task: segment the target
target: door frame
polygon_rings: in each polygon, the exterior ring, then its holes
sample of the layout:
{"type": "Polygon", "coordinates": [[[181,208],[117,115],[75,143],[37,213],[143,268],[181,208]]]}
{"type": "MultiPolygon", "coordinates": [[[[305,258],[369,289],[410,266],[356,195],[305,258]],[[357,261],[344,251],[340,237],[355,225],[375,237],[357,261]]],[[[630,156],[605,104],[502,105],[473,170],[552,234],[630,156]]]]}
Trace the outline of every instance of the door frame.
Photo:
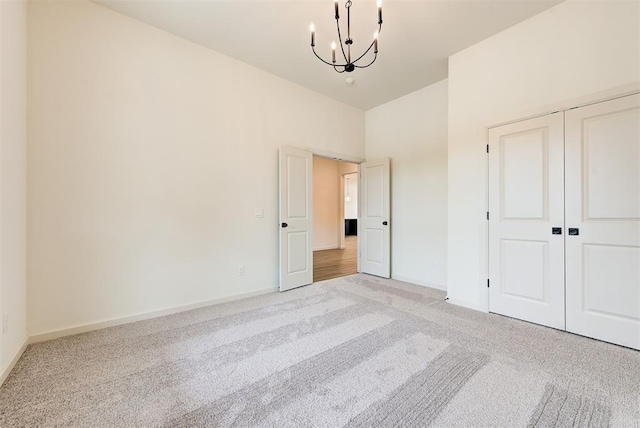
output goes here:
{"type": "Polygon", "coordinates": [[[489,223],[486,216],[489,211],[489,157],[486,150],[489,142],[489,130],[494,128],[513,123],[544,116],[558,112],[564,112],[569,110],[640,93],[640,82],[637,82],[608,90],[591,94],[557,103],[530,111],[523,114],[498,117],[491,121],[485,126],[479,129],[479,141],[483,142],[478,147],[478,153],[484,160],[481,164],[478,179],[480,183],[484,183],[484,194],[480,197],[484,204],[479,204],[478,223],[480,234],[480,269],[478,281],[479,306],[468,306],[464,302],[452,301],[452,303],[489,313],[489,289],[486,284],[489,277],[489,223]]]}

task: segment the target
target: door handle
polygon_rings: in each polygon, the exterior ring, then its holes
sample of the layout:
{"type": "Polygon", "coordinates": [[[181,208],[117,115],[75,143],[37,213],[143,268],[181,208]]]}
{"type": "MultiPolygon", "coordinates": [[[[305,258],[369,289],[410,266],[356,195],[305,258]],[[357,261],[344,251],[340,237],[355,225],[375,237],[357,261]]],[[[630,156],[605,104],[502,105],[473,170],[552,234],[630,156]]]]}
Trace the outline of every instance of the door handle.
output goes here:
{"type": "Polygon", "coordinates": [[[388,222],[387,221],[383,221],[382,224],[382,225],[386,225],[384,226],[388,225],[388,222]]]}
{"type": "Polygon", "coordinates": [[[552,227],[552,234],[555,235],[561,235],[562,233],[562,228],[560,227],[552,227]]]}
{"type": "Polygon", "coordinates": [[[579,234],[579,228],[569,228],[568,230],[568,234],[571,236],[578,236],[579,234]]]}
{"type": "Polygon", "coordinates": [[[282,224],[282,228],[284,228],[288,227],[288,224],[283,222],[282,224]]]}

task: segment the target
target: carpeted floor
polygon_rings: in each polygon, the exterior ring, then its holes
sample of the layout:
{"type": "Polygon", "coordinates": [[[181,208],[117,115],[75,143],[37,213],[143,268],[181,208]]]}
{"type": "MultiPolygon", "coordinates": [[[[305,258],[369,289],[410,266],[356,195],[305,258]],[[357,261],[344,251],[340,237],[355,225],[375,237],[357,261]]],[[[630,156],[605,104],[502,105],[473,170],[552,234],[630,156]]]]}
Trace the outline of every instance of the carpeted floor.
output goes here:
{"type": "Polygon", "coordinates": [[[332,280],[284,293],[272,294],[31,345],[0,391],[0,426],[122,426],[283,426],[360,427],[379,426],[498,427],[601,426],[637,427],[640,421],[640,352],[503,317],[476,312],[444,303],[444,292],[361,274],[332,280]]]}

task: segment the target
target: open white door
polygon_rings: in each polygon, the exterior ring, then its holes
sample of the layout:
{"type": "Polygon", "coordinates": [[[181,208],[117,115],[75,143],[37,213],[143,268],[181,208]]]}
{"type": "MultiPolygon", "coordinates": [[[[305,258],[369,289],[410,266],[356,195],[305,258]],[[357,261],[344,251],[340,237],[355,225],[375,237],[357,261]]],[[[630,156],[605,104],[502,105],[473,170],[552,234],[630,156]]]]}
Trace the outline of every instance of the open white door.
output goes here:
{"type": "Polygon", "coordinates": [[[571,110],[566,113],[566,219],[568,230],[566,238],[566,264],[567,268],[566,287],[566,318],[568,331],[640,350],[640,95],[634,95],[571,110]]]}
{"type": "Polygon", "coordinates": [[[390,163],[388,158],[372,161],[360,164],[360,216],[358,236],[359,259],[360,272],[374,275],[386,278],[390,278],[390,163]]]}
{"type": "Polygon", "coordinates": [[[564,308],[564,164],[563,117],[562,112],[490,129],[489,135],[489,246],[490,312],[496,313],[560,329],[565,329],[564,308]]]}
{"type": "Polygon", "coordinates": [[[288,148],[280,148],[279,173],[280,240],[280,292],[313,283],[313,256],[312,247],[313,241],[312,168],[313,164],[312,153],[303,150],[288,148]]]}

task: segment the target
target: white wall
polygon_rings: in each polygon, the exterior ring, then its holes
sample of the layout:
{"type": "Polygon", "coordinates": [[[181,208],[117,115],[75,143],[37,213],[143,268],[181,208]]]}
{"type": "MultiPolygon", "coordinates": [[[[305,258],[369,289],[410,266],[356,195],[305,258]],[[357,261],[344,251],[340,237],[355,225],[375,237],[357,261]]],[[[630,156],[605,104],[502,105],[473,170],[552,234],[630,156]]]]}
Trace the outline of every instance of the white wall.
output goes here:
{"type": "Polygon", "coordinates": [[[392,276],[397,279],[444,289],[447,282],[446,272],[447,262],[446,233],[447,211],[447,80],[437,83],[368,111],[366,117],[367,159],[391,157],[392,207],[391,211],[392,259],[392,276]]]}
{"type": "Polygon", "coordinates": [[[449,163],[448,272],[448,294],[452,302],[484,310],[488,308],[486,281],[486,157],[485,148],[487,127],[500,122],[568,106],[571,100],[597,98],[604,92],[624,91],[640,79],[639,2],[593,1],[584,2],[568,1],[531,18],[501,33],[452,56],[449,61],[449,163]]]}
{"type": "Polygon", "coordinates": [[[344,219],[358,219],[358,173],[353,173],[344,175],[344,191],[345,199],[343,200],[344,204],[344,219]],[[347,201],[346,199],[347,194],[351,200],[347,201]]]}
{"type": "Polygon", "coordinates": [[[324,158],[314,156],[313,161],[313,237],[313,251],[339,248],[340,244],[340,225],[341,223],[339,202],[340,204],[339,187],[340,178],[339,171],[339,162],[335,160],[324,158]]]}
{"type": "Polygon", "coordinates": [[[8,314],[8,330],[4,334],[0,328],[0,385],[10,365],[26,340],[26,100],[27,96],[26,79],[26,2],[21,0],[0,1],[0,326],[2,326],[2,315],[8,314]]]}
{"type": "Polygon", "coordinates": [[[29,1],[29,48],[28,261],[28,326],[30,335],[274,287],[278,281],[277,153],[280,145],[312,147],[356,157],[364,157],[364,113],[235,60],[89,2],[29,1]],[[254,208],[264,208],[264,219],[253,218],[254,208]],[[235,275],[238,264],[246,266],[246,276],[235,275]]]}

